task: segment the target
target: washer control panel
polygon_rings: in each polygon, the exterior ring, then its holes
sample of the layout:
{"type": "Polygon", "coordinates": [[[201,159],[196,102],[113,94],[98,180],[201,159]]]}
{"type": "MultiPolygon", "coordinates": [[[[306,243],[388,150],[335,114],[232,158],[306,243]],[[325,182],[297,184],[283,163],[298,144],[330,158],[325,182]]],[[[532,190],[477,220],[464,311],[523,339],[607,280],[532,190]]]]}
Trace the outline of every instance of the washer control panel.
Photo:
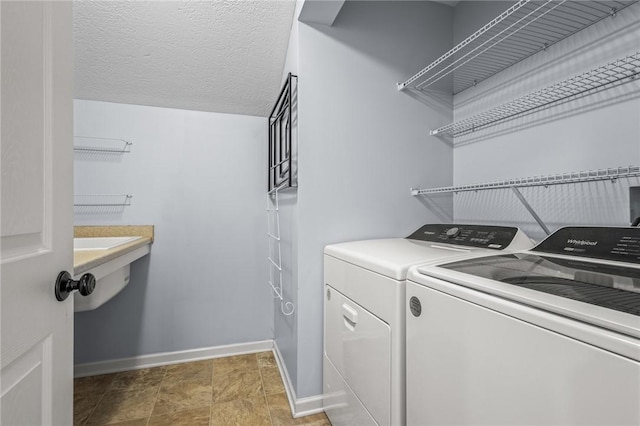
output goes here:
{"type": "Polygon", "coordinates": [[[534,248],[533,251],[602,259],[635,263],[640,263],[640,228],[634,227],[566,227],[558,230],[548,237],[534,248]]]}
{"type": "Polygon", "coordinates": [[[408,237],[408,239],[468,246],[501,250],[507,247],[513,240],[518,232],[518,228],[512,227],[473,225],[451,224],[428,224],[423,226],[408,237]]]}

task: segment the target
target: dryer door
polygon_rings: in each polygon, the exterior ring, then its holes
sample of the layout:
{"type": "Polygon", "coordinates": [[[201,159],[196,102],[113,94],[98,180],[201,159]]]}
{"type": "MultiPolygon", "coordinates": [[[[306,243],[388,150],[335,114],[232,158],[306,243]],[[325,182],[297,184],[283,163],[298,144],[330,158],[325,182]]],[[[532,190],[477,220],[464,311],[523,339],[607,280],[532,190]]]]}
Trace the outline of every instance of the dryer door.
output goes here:
{"type": "Polygon", "coordinates": [[[330,286],[326,286],[325,303],[325,348],[327,356],[355,394],[379,425],[390,425],[390,414],[391,362],[390,358],[391,344],[390,326],[330,286]]]}

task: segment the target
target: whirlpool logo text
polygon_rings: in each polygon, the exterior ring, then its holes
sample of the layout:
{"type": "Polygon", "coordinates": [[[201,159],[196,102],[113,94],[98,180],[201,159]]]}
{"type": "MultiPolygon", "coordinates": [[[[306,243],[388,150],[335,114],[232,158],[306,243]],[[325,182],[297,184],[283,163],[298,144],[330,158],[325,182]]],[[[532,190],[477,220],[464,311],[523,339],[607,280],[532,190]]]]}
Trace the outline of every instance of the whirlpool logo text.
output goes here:
{"type": "Polygon", "coordinates": [[[568,244],[583,246],[595,246],[599,243],[596,241],[582,240],[568,239],[567,241],[567,245],[568,244]]]}

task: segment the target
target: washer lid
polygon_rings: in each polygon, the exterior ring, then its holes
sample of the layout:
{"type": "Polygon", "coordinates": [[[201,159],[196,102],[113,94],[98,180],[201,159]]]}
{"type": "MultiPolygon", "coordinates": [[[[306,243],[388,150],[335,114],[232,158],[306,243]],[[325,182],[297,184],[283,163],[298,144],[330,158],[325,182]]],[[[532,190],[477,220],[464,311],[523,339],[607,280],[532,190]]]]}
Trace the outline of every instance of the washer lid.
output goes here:
{"type": "Polygon", "coordinates": [[[473,260],[448,263],[439,267],[450,270],[490,279],[515,286],[525,288],[614,310],[640,316],[640,269],[612,264],[606,265],[574,259],[558,258],[525,253],[493,256],[473,260]]]}
{"type": "Polygon", "coordinates": [[[588,261],[565,255],[542,255],[532,252],[480,257],[456,262],[413,268],[407,278],[419,284],[431,287],[434,278],[444,282],[473,289],[488,294],[587,323],[640,339],[640,316],[636,314],[639,295],[636,291],[640,277],[640,267],[626,263],[597,260],[588,261]],[[598,303],[590,303],[587,299],[595,300],[597,295],[598,303]],[[625,309],[614,309],[615,305],[625,309]],[[575,297],[566,297],[570,294],[575,297]]]}

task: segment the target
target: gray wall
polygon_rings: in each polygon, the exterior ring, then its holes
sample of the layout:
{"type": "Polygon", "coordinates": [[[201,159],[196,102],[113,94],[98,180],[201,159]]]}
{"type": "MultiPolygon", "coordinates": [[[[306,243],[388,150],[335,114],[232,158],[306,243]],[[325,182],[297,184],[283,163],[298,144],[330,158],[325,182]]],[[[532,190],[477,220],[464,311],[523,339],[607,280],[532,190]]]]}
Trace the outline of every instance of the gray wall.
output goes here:
{"type": "Polygon", "coordinates": [[[426,2],[357,2],[346,2],[332,27],[299,23],[299,187],[297,197],[297,337],[297,362],[286,359],[287,369],[295,368],[295,386],[298,399],[322,393],[323,312],[323,247],[328,244],[361,239],[405,236],[424,223],[446,221],[451,209],[435,214],[409,193],[409,188],[423,185],[436,186],[452,184],[452,150],[442,141],[428,141],[428,130],[432,125],[451,119],[451,110],[436,110],[397,90],[396,84],[419,70],[429,57],[442,53],[452,42],[452,10],[447,6],[426,2]]]}
{"type": "MultiPolygon", "coordinates": [[[[480,183],[506,179],[640,164],[640,81],[636,81],[609,89],[482,130],[455,139],[454,160],[454,180],[456,184],[480,183]]],[[[640,4],[636,4],[598,23],[456,96],[454,114],[459,119],[597,67],[637,51],[640,28],[640,4]]],[[[640,178],[622,179],[614,184],[608,181],[593,183],[522,189],[523,193],[551,230],[571,224],[627,225],[630,219],[628,193],[628,185],[640,185],[640,178]]],[[[454,198],[455,221],[478,223],[504,223],[522,227],[532,237],[540,241],[545,235],[509,190],[458,193],[454,198]]],[[[461,2],[455,9],[455,40],[461,40],[487,22],[486,10],[495,15],[506,9],[510,3],[461,2]]]]}
{"type": "MultiPolygon", "coordinates": [[[[75,225],[114,224],[154,224],[156,238],[150,255],[132,264],[131,283],[112,300],[96,310],[75,315],[75,363],[82,363],[140,355],[263,340],[272,338],[272,306],[267,282],[265,197],[266,183],[266,122],[264,118],[75,100],[74,105],[75,135],[123,138],[133,142],[130,154],[118,155],[75,154],[75,194],[133,194],[132,205],[123,209],[76,209],[75,225]]],[[[92,142],[76,140],[76,144],[92,142]]]]}
{"type": "MultiPolygon", "coordinates": [[[[298,227],[298,207],[297,189],[281,192],[280,203],[281,235],[283,278],[283,290],[285,299],[297,305],[298,289],[298,257],[297,253],[298,247],[297,231],[298,227]]],[[[297,361],[298,351],[297,339],[298,327],[298,312],[291,315],[284,315],[281,308],[281,303],[278,299],[274,299],[274,337],[275,343],[284,360],[286,373],[293,384],[297,383],[298,365],[297,361]]],[[[299,0],[296,4],[285,64],[283,68],[283,83],[289,72],[298,76],[299,24],[298,19],[303,3],[299,0]]],[[[293,123],[292,136],[297,155],[299,146],[298,121],[298,92],[297,88],[293,95],[295,101],[294,108],[295,119],[293,123]]]]}

